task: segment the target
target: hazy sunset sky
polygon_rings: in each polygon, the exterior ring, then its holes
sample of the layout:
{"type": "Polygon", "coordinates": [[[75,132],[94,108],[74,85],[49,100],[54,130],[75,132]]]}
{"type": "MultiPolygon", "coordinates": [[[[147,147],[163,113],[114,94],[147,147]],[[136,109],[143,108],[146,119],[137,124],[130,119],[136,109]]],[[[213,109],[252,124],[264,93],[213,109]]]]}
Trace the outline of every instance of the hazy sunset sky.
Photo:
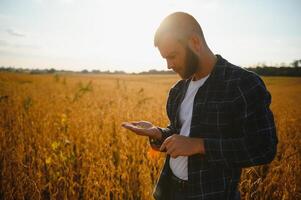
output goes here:
{"type": "Polygon", "coordinates": [[[227,0],[165,0],[133,1],[129,0],[123,1],[110,0],[106,1],[98,0],[0,0],[0,66],[10,66],[26,68],[51,68],[73,70],[91,69],[106,70],[122,70],[128,72],[138,72],[153,69],[161,70],[166,69],[166,64],[153,44],[153,36],[156,29],[163,18],[174,11],[183,11],[192,14],[200,23],[209,46],[215,54],[219,54],[234,64],[247,67],[264,62],[269,65],[284,62],[289,63],[296,59],[301,59],[301,0],[267,0],[261,1],[227,0]]]}

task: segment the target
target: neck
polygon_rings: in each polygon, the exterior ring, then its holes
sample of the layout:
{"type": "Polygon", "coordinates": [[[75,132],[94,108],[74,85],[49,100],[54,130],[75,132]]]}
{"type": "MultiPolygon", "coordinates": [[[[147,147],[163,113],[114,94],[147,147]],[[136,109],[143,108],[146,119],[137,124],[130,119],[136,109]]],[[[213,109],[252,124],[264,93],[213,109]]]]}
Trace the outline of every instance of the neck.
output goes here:
{"type": "Polygon", "coordinates": [[[215,65],[217,61],[217,57],[213,54],[209,48],[204,51],[206,52],[200,54],[199,64],[197,72],[193,75],[193,80],[195,81],[205,77],[209,74],[210,74],[215,65]]]}

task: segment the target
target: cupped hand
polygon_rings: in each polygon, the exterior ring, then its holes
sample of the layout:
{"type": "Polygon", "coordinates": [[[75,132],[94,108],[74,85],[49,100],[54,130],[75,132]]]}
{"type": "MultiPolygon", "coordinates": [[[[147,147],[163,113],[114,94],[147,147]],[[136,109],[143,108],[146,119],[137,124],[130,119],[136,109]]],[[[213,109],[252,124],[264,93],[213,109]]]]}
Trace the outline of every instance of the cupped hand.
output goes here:
{"type": "Polygon", "coordinates": [[[135,121],[133,122],[124,122],[122,123],[122,127],[126,128],[126,129],[130,130],[138,135],[151,137],[157,139],[158,139],[161,137],[161,133],[156,126],[154,126],[151,122],[145,121],[135,121]]]}

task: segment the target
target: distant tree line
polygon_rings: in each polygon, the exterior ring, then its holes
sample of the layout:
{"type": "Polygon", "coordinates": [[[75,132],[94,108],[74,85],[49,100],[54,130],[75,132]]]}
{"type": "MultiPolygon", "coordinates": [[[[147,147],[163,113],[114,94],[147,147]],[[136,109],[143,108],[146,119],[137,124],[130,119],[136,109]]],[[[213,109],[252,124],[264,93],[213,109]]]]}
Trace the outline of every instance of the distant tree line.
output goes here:
{"type": "Polygon", "coordinates": [[[288,65],[283,63],[277,66],[268,66],[264,64],[260,65],[262,66],[252,67],[246,68],[247,70],[252,71],[262,76],[301,76],[301,60],[294,60],[293,62],[288,65]]]}
{"type": "Polygon", "coordinates": [[[45,74],[64,73],[70,73],[89,74],[175,74],[173,71],[169,70],[162,70],[150,69],[152,70],[137,73],[133,72],[134,73],[128,73],[124,71],[120,70],[111,71],[107,70],[103,71],[94,69],[92,70],[90,70],[84,69],[80,71],[64,70],[57,70],[53,68],[47,69],[34,69],[24,68],[6,67],[2,66],[1,68],[0,66],[0,72],[2,71],[19,73],[38,74],[45,74]]]}
{"type": "MultiPolygon", "coordinates": [[[[162,70],[150,69],[152,70],[136,73],[129,73],[122,71],[117,71],[119,70],[112,71],[112,72],[108,70],[104,71],[94,69],[89,71],[90,70],[85,69],[80,71],[62,70],[57,70],[53,68],[47,69],[26,69],[22,68],[6,67],[2,66],[1,68],[0,66],[0,73],[1,71],[12,72],[20,73],[39,74],[44,74],[65,73],[69,73],[92,74],[142,74],[140,75],[147,74],[174,74],[176,73],[171,70],[162,70]]],[[[252,71],[260,75],[265,76],[301,76],[301,60],[296,60],[289,64],[290,65],[281,64],[281,66],[268,66],[264,64],[260,66],[254,67],[250,67],[246,68],[247,70],[252,71]]]]}
{"type": "Polygon", "coordinates": [[[246,69],[250,71],[252,71],[262,76],[301,76],[301,67],[281,67],[277,68],[275,67],[271,67],[265,66],[265,67],[247,68],[246,69]]]}

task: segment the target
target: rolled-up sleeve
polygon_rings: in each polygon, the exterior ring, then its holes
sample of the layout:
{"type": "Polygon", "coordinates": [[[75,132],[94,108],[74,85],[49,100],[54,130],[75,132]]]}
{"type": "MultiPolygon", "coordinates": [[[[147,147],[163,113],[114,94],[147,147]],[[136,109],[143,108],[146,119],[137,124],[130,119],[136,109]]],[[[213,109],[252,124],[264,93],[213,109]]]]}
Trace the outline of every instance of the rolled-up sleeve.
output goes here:
{"type": "Polygon", "coordinates": [[[237,88],[237,92],[239,95],[232,101],[235,108],[233,123],[233,131],[238,132],[239,137],[227,138],[219,137],[221,138],[204,138],[205,156],[209,163],[216,165],[221,165],[227,167],[248,167],[262,164],[266,164],[272,161],[276,155],[278,139],[277,140],[276,131],[273,114],[269,107],[271,103],[271,96],[260,77],[253,75],[241,80],[241,81],[237,88]]]}

